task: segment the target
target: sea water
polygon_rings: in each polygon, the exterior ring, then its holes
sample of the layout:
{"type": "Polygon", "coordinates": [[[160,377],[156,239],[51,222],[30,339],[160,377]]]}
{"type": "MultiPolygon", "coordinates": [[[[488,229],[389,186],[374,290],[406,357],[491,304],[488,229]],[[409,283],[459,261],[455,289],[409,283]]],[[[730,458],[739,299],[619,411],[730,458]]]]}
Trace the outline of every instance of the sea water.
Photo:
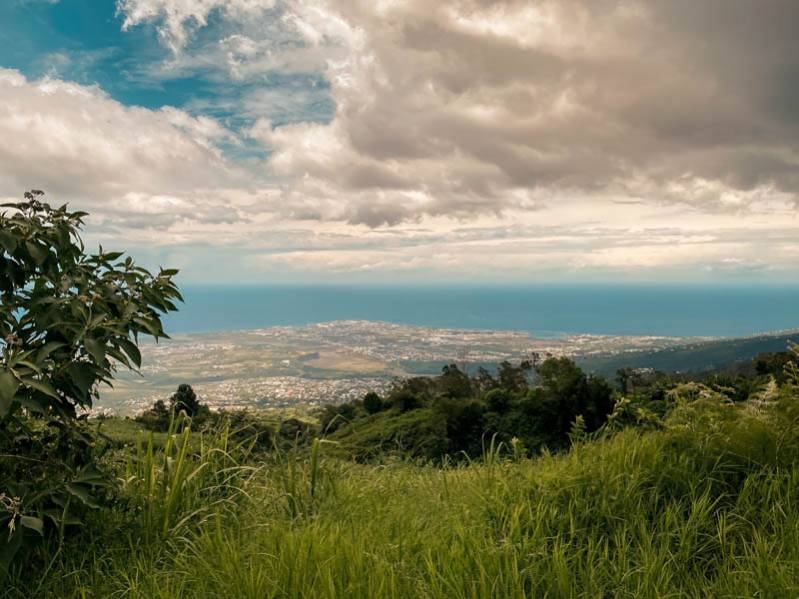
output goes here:
{"type": "Polygon", "coordinates": [[[581,285],[565,286],[492,287],[462,286],[367,287],[363,286],[183,287],[185,302],[179,312],[166,318],[167,331],[176,333],[265,328],[273,326],[300,325],[338,320],[368,320],[442,328],[511,330],[527,331],[541,337],[572,333],[619,335],[695,336],[740,336],[799,327],[799,287],[581,285]]]}

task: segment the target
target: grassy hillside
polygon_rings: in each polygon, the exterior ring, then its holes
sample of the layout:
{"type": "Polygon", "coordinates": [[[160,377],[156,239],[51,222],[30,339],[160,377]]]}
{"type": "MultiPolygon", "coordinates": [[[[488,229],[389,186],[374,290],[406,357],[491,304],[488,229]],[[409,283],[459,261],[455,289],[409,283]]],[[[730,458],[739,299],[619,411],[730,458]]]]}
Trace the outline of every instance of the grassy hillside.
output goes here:
{"type": "Polygon", "coordinates": [[[619,368],[649,368],[666,372],[699,372],[720,369],[730,365],[749,361],[759,354],[769,352],[784,352],[790,343],[799,343],[799,331],[788,334],[762,335],[750,337],[701,342],[655,351],[646,351],[617,354],[598,355],[578,358],[577,362],[585,369],[611,378],[619,368]]]}
{"type": "Polygon", "coordinates": [[[180,457],[190,434],[172,436],[163,453],[140,446],[133,460],[120,461],[121,499],[112,509],[99,511],[80,535],[60,546],[54,541],[12,572],[1,597],[325,598],[624,597],[795,597],[799,591],[799,511],[795,510],[799,480],[799,393],[787,385],[777,398],[735,404],[705,388],[690,386],[673,394],[674,409],[652,429],[616,428],[618,413],[596,438],[578,438],[568,453],[527,458],[497,449],[474,462],[443,468],[392,461],[374,467],[333,458],[335,444],[317,440],[310,451],[252,456],[224,435],[201,438],[199,451],[180,457]]]}

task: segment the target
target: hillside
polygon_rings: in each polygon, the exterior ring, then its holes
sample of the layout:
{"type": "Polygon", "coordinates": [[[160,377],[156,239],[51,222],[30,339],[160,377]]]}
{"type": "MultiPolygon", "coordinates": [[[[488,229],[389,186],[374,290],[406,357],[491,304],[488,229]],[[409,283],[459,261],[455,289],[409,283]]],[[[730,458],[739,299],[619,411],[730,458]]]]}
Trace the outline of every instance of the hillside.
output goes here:
{"type": "Polygon", "coordinates": [[[793,597],[799,589],[799,518],[793,506],[798,475],[799,437],[790,423],[796,416],[795,402],[732,406],[711,392],[694,398],[688,393],[658,430],[629,428],[592,439],[580,439],[568,453],[527,458],[492,449],[480,460],[446,469],[394,460],[380,465],[360,465],[330,457],[333,444],[315,442],[309,455],[290,453],[256,461],[230,446],[224,454],[225,439],[207,437],[189,470],[164,469],[167,459],[177,458],[189,437],[180,435],[166,456],[139,452],[139,459],[127,465],[122,493],[125,503],[88,521],[82,534],[60,550],[52,545],[29,565],[44,573],[33,578],[18,570],[0,593],[10,599],[34,597],[235,598],[287,597],[325,599],[525,597],[793,597]]]}
{"type": "Polygon", "coordinates": [[[785,351],[790,343],[799,343],[799,332],[793,331],[785,333],[767,334],[748,337],[696,342],[658,350],[635,351],[620,353],[603,353],[587,356],[577,356],[576,361],[586,370],[611,378],[619,368],[649,368],[665,372],[700,372],[720,369],[751,360],[761,353],[785,351]]]}

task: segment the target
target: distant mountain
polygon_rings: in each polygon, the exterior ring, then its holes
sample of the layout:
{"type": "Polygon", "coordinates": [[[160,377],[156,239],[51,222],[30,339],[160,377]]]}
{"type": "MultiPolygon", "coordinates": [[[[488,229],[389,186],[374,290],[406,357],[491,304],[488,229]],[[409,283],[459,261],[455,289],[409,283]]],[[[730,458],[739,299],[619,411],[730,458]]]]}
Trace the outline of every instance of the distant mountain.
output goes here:
{"type": "Polygon", "coordinates": [[[699,372],[722,369],[734,364],[749,361],[761,353],[785,351],[790,342],[799,343],[799,330],[765,334],[747,337],[694,342],[665,349],[599,354],[577,357],[577,361],[585,370],[606,376],[612,377],[618,369],[623,367],[640,368],[650,368],[666,372],[699,372]]]}

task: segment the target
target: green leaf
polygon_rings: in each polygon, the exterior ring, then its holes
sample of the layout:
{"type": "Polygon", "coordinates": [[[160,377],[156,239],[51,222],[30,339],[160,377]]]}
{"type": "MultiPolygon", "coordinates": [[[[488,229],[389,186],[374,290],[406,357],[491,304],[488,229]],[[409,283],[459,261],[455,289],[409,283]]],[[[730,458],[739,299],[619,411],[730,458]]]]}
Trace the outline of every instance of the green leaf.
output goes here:
{"type": "Polygon", "coordinates": [[[67,372],[75,385],[85,397],[94,384],[96,379],[94,367],[87,363],[73,363],[67,368],[67,372]]]}
{"type": "Polygon", "coordinates": [[[107,319],[107,314],[100,314],[92,318],[88,326],[89,329],[95,329],[107,319]]]}
{"type": "Polygon", "coordinates": [[[44,512],[44,515],[48,517],[55,526],[59,527],[63,525],[68,526],[75,526],[80,525],[83,523],[81,519],[73,515],[68,514],[64,514],[63,510],[58,510],[52,509],[44,512]]]}
{"type": "Polygon", "coordinates": [[[37,360],[42,361],[49,356],[49,354],[58,349],[65,346],[67,344],[60,342],[48,342],[38,351],[37,356],[37,360]]]}
{"type": "Polygon", "coordinates": [[[22,407],[34,413],[42,414],[46,414],[50,405],[40,397],[30,397],[22,396],[20,403],[22,407]]]}
{"type": "Polygon", "coordinates": [[[36,264],[40,266],[46,260],[49,255],[49,251],[44,247],[28,240],[25,245],[28,252],[33,259],[36,264]]]}
{"type": "Polygon", "coordinates": [[[23,378],[22,382],[27,386],[39,391],[55,399],[61,400],[56,391],[48,381],[38,380],[31,378],[23,378]]]}
{"type": "Polygon", "coordinates": [[[156,327],[150,319],[134,318],[134,322],[143,327],[148,333],[154,337],[158,337],[162,335],[158,327],[156,327]]]}
{"type": "Polygon", "coordinates": [[[24,527],[33,530],[37,532],[42,536],[44,536],[44,522],[39,518],[34,517],[30,516],[20,516],[20,524],[24,527]]]}
{"type": "Polygon", "coordinates": [[[15,367],[24,366],[28,368],[37,374],[41,374],[42,372],[40,367],[36,364],[28,360],[19,360],[15,361],[15,367]]]}
{"type": "Polygon", "coordinates": [[[17,241],[14,235],[13,235],[7,231],[0,230],[0,244],[9,254],[13,253],[17,246],[17,241]]]}
{"type": "Polygon", "coordinates": [[[87,465],[78,472],[76,476],[71,482],[75,484],[85,484],[101,486],[107,486],[109,483],[109,477],[103,473],[93,465],[87,465]]]}
{"type": "Polygon", "coordinates": [[[12,373],[6,370],[2,370],[0,373],[0,418],[5,417],[8,413],[17,391],[19,390],[20,383],[12,373]]]}
{"type": "Polygon", "coordinates": [[[103,343],[91,337],[86,337],[84,340],[84,346],[86,350],[98,365],[103,365],[105,358],[105,347],[103,343]]]}
{"type": "Polygon", "coordinates": [[[68,492],[82,501],[86,505],[93,508],[97,508],[99,506],[90,493],[89,489],[86,488],[77,484],[69,483],[65,486],[68,492]]]}
{"type": "MultiPolygon", "coordinates": [[[[0,543],[0,575],[4,574],[7,570],[12,561],[21,548],[23,543],[23,535],[18,532],[3,539],[0,543]]],[[[4,522],[0,521],[0,524],[5,524],[4,522]]]]}
{"type": "Polygon", "coordinates": [[[136,365],[139,369],[141,366],[141,360],[142,362],[141,354],[137,346],[133,343],[127,339],[118,339],[117,341],[121,348],[136,365]]]}
{"type": "Polygon", "coordinates": [[[112,357],[120,363],[124,365],[129,369],[133,369],[134,367],[130,362],[127,356],[121,351],[117,348],[112,346],[107,348],[107,354],[112,357]]]}

